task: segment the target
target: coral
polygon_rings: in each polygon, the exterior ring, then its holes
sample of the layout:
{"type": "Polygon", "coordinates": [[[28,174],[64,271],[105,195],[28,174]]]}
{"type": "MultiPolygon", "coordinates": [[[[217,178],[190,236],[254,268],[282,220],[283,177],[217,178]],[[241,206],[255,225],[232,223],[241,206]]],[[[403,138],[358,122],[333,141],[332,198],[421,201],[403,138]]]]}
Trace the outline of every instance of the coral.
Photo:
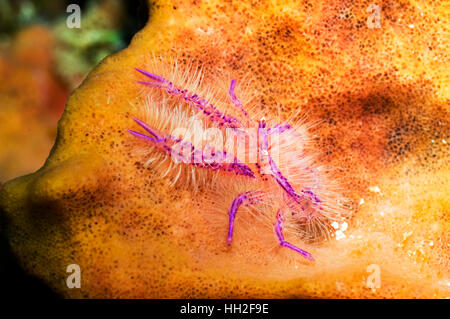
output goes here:
{"type": "MultiPolygon", "coordinates": [[[[0,193],[4,231],[14,252],[27,272],[38,277],[64,297],[388,297],[442,298],[450,296],[448,231],[449,227],[448,72],[445,61],[448,49],[448,27],[443,24],[446,12],[444,0],[423,5],[414,1],[385,1],[381,3],[381,28],[369,28],[366,23],[370,1],[213,1],[160,1],[152,2],[149,24],[137,34],[128,48],[105,59],[70,97],[59,125],[56,143],[45,165],[36,173],[7,182],[0,193]],[[312,263],[289,249],[281,248],[274,233],[265,231],[274,221],[261,220],[247,207],[241,207],[236,215],[232,246],[227,247],[228,211],[237,194],[247,190],[235,177],[221,178],[224,186],[211,195],[208,183],[197,183],[197,189],[172,183],[171,176],[162,177],[158,169],[145,164],[137,152],[137,138],[128,133],[144,104],[145,89],[139,82],[143,77],[134,68],[147,70],[154,60],[154,56],[177,62],[181,69],[197,64],[205,75],[202,81],[204,87],[228,86],[232,79],[237,79],[236,96],[242,99],[241,79],[252,79],[253,113],[263,114],[279,123],[300,121],[311,129],[309,142],[319,164],[330,168],[329,177],[339,183],[339,191],[352,201],[347,209],[353,213],[350,219],[332,225],[336,230],[334,240],[313,242],[297,239],[316,261],[312,263]],[[67,265],[79,264],[82,272],[82,289],[68,289],[65,283],[67,265]],[[369,265],[380,266],[381,284],[379,288],[367,285],[369,265]]],[[[165,105],[175,112],[149,113],[146,124],[160,116],[175,116],[179,110],[174,102],[165,105]]],[[[155,110],[162,105],[148,100],[149,110],[155,110]]]]}
{"type": "Polygon", "coordinates": [[[47,157],[56,135],[56,123],[63,110],[68,94],[67,90],[62,86],[52,71],[52,56],[53,40],[50,30],[42,26],[33,26],[23,30],[16,35],[8,49],[2,50],[0,54],[0,76],[4,79],[0,85],[0,100],[2,104],[0,111],[0,119],[2,123],[0,127],[0,138],[2,151],[0,157],[0,181],[4,182],[8,179],[32,172],[40,167],[47,157]]]}
{"type": "Polygon", "coordinates": [[[65,80],[72,89],[76,88],[81,82],[92,68],[108,55],[124,47],[123,41],[121,37],[120,30],[124,23],[124,17],[125,5],[122,1],[116,0],[106,0],[108,1],[91,2],[86,12],[82,11],[82,24],[81,28],[67,28],[65,18],[53,27],[53,33],[56,39],[55,58],[56,67],[59,73],[65,80]]]}

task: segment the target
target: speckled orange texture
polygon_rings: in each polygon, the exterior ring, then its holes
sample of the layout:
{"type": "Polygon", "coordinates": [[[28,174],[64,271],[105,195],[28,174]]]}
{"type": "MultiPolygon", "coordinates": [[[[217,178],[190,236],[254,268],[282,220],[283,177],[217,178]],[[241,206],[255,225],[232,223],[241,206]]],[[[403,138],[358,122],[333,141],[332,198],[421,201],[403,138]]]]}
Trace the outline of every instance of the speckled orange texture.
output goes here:
{"type": "MultiPolygon", "coordinates": [[[[444,21],[449,12],[443,0],[425,4],[414,1],[382,1],[381,29],[368,29],[366,24],[368,1],[232,1],[159,1],[152,6],[150,22],[134,39],[129,48],[104,60],[70,98],[58,127],[58,137],[51,155],[43,168],[34,174],[8,182],[0,194],[7,236],[24,269],[41,278],[64,297],[335,297],[438,298],[449,297],[449,230],[448,99],[448,27],[444,21]],[[334,168],[334,177],[342,182],[357,206],[344,238],[317,245],[305,245],[318,261],[312,264],[299,259],[294,268],[289,253],[276,247],[265,257],[254,258],[252,238],[233,243],[231,250],[225,247],[226,226],[222,232],[210,232],[204,207],[196,205],[195,197],[205,195],[208,188],[201,188],[197,195],[180,187],[172,188],[152,170],[144,169],[133,155],[132,138],[125,130],[132,125],[130,104],[140,93],[133,67],[143,67],[143,61],[153,53],[164,56],[177,56],[181,65],[191,61],[200,63],[208,74],[229,74],[237,79],[250,74],[258,93],[258,108],[273,117],[279,108],[282,118],[289,118],[300,109],[309,121],[318,123],[314,131],[313,144],[323,164],[334,168]],[[65,287],[66,267],[73,262],[82,268],[82,288],[69,290],[65,287]],[[381,287],[373,291],[366,286],[367,265],[378,264],[381,270],[381,287]]],[[[274,238],[268,233],[267,242],[274,238]]]]}

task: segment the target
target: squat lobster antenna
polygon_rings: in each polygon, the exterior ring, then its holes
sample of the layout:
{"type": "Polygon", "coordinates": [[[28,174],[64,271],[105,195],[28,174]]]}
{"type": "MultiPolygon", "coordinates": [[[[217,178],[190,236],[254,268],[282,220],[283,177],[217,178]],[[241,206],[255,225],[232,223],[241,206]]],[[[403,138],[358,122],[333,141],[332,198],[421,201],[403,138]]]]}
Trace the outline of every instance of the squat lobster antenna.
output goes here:
{"type": "Polygon", "coordinates": [[[283,229],[283,214],[281,210],[278,210],[274,229],[276,234],[279,241],[280,246],[289,248],[299,253],[305,257],[306,258],[312,261],[315,261],[311,254],[289,243],[285,241],[284,236],[282,231],[283,229]]]}

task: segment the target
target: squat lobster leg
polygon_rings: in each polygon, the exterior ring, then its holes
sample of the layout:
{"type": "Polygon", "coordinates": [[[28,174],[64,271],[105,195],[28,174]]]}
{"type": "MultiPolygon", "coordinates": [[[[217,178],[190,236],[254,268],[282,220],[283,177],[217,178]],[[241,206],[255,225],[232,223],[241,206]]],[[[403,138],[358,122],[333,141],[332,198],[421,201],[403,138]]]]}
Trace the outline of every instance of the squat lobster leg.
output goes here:
{"type": "Polygon", "coordinates": [[[231,244],[232,240],[234,225],[234,221],[237,211],[240,206],[248,206],[256,203],[262,201],[263,192],[259,191],[251,191],[239,194],[234,200],[229,210],[229,227],[227,239],[227,245],[231,244]]]}
{"type": "Polygon", "coordinates": [[[247,112],[242,105],[241,101],[237,98],[234,91],[235,89],[236,84],[236,80],[233,79],[231,82],[229,91],[229,95],[234,105],[240,109],[246,118],[250,118],[249,117],[247,112]]]}
{"type": "Polygon", "coordinates": [[[289,243],[285,241],[284,236],[282,232],[283,222],[283,215],[281,210],[278,210],[276,220],[274,227],[275,232],[279,241],[280,246],[289,248],[299,253],[309,260],[314,261],[314,259],[311,254],[289,243]]]}
{"type": "MultiPolygon", "coordinates": [[[[211,121],[216,123],[220,126],[234,128],[238,128],[242,126],[242,124],[238,119],[221,112],[212,104],[207,101],[196,94],[189,92],[185,89],[176,87],[174,83],[158,75],[136,68],[136,70],[153,81],[137,81],[141,84],[150,87],[164,90],[169,94],[183,98],[187,102],[191,103],[197,110],[199,110],[208,117],[211,121]]],[[[234,103],[241,103],[234,95],[234,84],[230,92],[234,103]]]]}

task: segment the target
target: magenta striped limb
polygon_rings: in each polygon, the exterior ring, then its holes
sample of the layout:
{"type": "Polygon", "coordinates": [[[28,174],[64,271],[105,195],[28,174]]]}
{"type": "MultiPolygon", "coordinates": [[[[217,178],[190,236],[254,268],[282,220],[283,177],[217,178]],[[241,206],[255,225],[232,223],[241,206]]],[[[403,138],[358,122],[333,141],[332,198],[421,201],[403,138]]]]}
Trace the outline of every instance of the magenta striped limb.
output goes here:
{"type": "Polygon", "coordinates": [[[207,101],[196,94],[191,93],[184,89],[177,88],[173,83],[164,78],[152,73],[136,68],[137,71],[146,76],[155,82],[142,81],[138,81],[138,83],[151,87],[160,89],[164,89],[170,94],[176,96],[180,96],[186,101],[192,103],[195,107],[197,109],[204,113],[211,121],[216,123],[221,126],[232,128],[238,128],[244,126],[239,120],[232,116],[227,115],[221,112],[212,104],[207,101]]]}
{"type": "Polygon", "coordinates": [[[277,211],[276,222],[274,226],[274,230],[278,239],[280,246],[288,248],[295,251],[299,253],[304,257],[308,259],[308,260],[315,261],[311,254],[285,241],[285,239],[283,233],[283,213],[281,209],[277,211]]]}
{"type": "Polygon", "coordinates": [[[289,196],[291,196],[296,202],[300,202],[301,196],[296,193],[294,189],[278,168],[276,164],[271,157],[268,151],[268,129],[267,131],[265,120],[261,119],[259,122],[259,135],[261,141],[259,145],[260,149],[260,154],[264,154],[264,156],[267,161],[270,168],[270,173],[277,182],[289,196]]]}
{"type": "Polygon", "coordinates": [[[229,226],[227,240],[227,245],[231,245],[233,234],[235,216],[240,206],[249,206],[261,201],[264,195],[263,191],[250,191],[243,193],[239,194],[233,201],[231,206],[229,210],[229,226]]]}
{"type": "Polygon", "coordinates": [[[167,82],[167,80],[159,76],[141,69],[135,68],[137,71],[143,74],[151,79],[152,79],[158,82],[163,82],[161,83],[167,82]]]}
{"type": "Polygon", "coordinates": [[[247,119],[248,118],[249,118],[247,111],[244,108],[241,102],[236,96],[234,91],[235,89],[236,84],[236,80],[233,79],[231,82],[229,92],[229,94],[234,105],[240,109],[247,119]]]}
{"type": "Polygon", "coordinates": [[[281,172],[278,168],[273,160],[269,155],[268,157],[269,163],[272,173],[272,175],[277,182],[289,196],[293,198],[297,203],[299,203],[302,197],[297,193],[289,182],[286,177],[283,176],[281,172]]]}
{"type": "Polygon", "coordinates": [[[286,123],[280,123],[269,129],[268,130],[268,134],[280,134],[287,130],[292,129],[292,126],[286,123]]]}
{"type": "MultiPolygon", "coordinates": [[[[320,205],[322,201],[317,196],[311,189],[303,189],[299,195],[295,190],[288,180],[281,172],[274,161],[271,157],[268,151],[268,138],[269,130],[266,129],[266,124],[264,119],[261,119],[259,123],[259,135],[262,142],[260,142],[260,154],[264,154],[269,166],[271,175],[285,192],[285,194],[290,198],[285,198],[286,205],[294,211],[297,211],[296,207],[300,206],[301,210],[309,216],[312,208],[311,203],[318,206],[318,210],[323,210],[320,205]]],[[[279,124],[272,129],[272,133],[278,133],[286,129],[290,129],[290,125],[286,124],[279,124]]]]}
{"type": "MultiPolygon", "coordinates": [[[[191,143],[170,135],[162,135],[145,123],[135,118],[132,119],[150,135],[143,134],[133,130],[128,129],[129,133],[150,142],[158,149],[166,153],[173,158],[180,162],[194,165],[198,167],[214,170],[218,170],[230,172],[248,177],[255,178],[255,174],[249,166],[242,162],[235,156],[233,156],[225,151],[215,151],[212,147],[211,156],[215,157],[212,159],[201,150],[199,150],[191,143]],[[184,154],[184,150],[188,149],[189,154],[184,154]],[[188,155],[188,161],[184,161],[179,159],[185,159],[188,155]],[[177,149],[182,146],[182,150],[177,149]]],[[[205,148],[209,147],[207,144],[205,148]]]]}

